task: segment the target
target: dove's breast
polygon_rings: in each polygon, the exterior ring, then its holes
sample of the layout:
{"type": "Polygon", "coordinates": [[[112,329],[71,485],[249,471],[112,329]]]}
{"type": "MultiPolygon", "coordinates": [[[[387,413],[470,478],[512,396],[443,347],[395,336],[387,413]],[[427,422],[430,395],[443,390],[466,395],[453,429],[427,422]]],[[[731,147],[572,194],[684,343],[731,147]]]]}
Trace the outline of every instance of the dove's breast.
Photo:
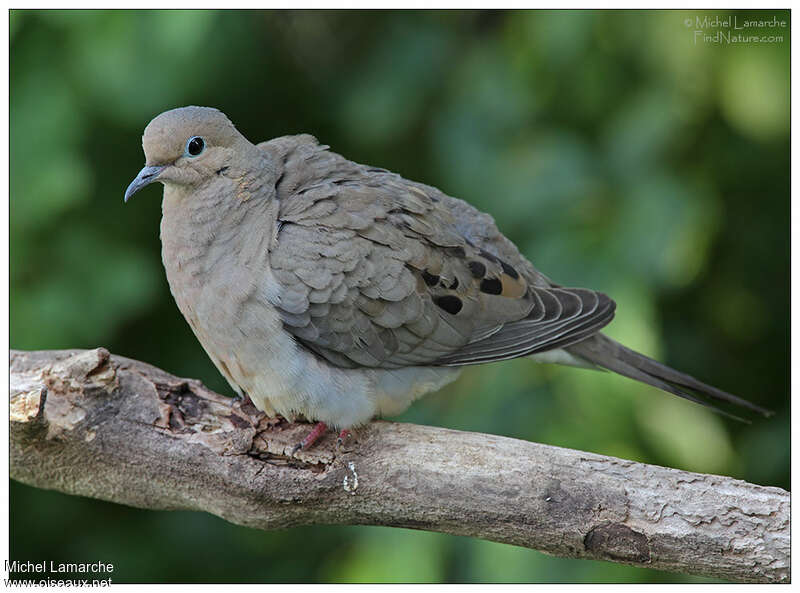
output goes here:
{"type": "Polygon", "coordinates": [[[269,203],[228,212],[222,204],[188,203],[176,190],[166,190],[161,228],[162,256],[170,289],[179,309],[217,368],[240,395],[247,394],[258,408],[269,414],[278,413],[290,419],[298,414],[339,427],[349,427],[367,422],[376,415],[400,413],[418,397],[454,379],[459,370],[447,368],[411,368],[394,370],[337,368],[297,343],[285,327],[273,304],[279,289],[269,264],[269,247],[272,235],[265,221],[276,220],[269,203]]]}
{"type": "Polygon", "coordinates": [[[250,360],[255,356],[252,351],[260,349],[280,353],[283,345],[272,343],[280,339],[278,319],[268,310],[262,310],[259,315],[253,315],[250,303],[260,288],[267,257],[266,234],[253,235],[246,241],[241,240],[247,225],[245,208],[229,208],[221,198],[226,192],[206,192],[208,199],[199,201],[196,195],[184,195],[177,188],[166,187],[164,197],[161,229],[162,257],[170,289],[178,307],[202,345],[220,371],[239,394],[249,393],[256,370],[250,360]],[[257,335],[262,342],[256,346],[253,339],[257,335]]]}

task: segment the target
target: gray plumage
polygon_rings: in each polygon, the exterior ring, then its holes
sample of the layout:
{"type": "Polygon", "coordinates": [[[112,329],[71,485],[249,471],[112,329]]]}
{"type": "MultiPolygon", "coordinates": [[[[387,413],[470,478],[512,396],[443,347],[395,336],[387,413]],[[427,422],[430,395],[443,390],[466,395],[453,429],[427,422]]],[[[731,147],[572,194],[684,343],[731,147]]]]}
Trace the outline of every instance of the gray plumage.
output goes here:
{"type": "Polygon", "coordinates": [[[126,199],[153,180],[165,184],[161,233],[164,263],[170,287],[179,307],[212,360],[237,392],[248,395],[260,409],[292,418],[296,414],[345,429],[378,415],[399,413],[416,398],[455,379],[461,366],[519,357],[608,369],[703,404],[698,395],[741,405],[762,413],[767,411],[631,351],[598,332],[613,319],[615,304],[608,296],[592,290],[557,286],[535,268],[497,228],[490,216],[432,187],[410,181],[388,171],[354,163],[332,152],[308,135],[282,137],[255,146],[246,140],[219,110],[188,106],[163,113],[148,124],[143,138],[146,166],[126,191],[126,199]]]}

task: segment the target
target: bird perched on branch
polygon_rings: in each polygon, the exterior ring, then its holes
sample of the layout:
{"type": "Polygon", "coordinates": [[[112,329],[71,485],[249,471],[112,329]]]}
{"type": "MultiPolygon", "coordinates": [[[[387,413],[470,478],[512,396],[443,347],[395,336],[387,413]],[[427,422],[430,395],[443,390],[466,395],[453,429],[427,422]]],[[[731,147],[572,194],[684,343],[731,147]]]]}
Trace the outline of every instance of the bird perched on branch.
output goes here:
{"type": "Polygon", "coordinates": [[[125,191],[125,201],[151,182],[163,183],[162,253],[169,286],[178,306],[213,362],[238,394],[249,397],[259,410],[291,419],[300,414],[318,424],[301,445],[306,448],[329,427],[347,430],[379,416],[399,414],[419,397],[454,380],[463,366],[526,356],[537,361],[610,370],[706,406],[706,398],[736,404],[766,415],[770,412],[633,351],[599,332],[614,317],[615,301],[596,290],[560,287],[536,269],[498,229],[490,216],[430,186],[407,180],[387,170],[354,163],[331,151],[310,135],[285,136],[255,145],[248,141],[219,110],[202,107],[183,107],[160,114],[144,129],[143,142],[146,165],[125,191]]]}

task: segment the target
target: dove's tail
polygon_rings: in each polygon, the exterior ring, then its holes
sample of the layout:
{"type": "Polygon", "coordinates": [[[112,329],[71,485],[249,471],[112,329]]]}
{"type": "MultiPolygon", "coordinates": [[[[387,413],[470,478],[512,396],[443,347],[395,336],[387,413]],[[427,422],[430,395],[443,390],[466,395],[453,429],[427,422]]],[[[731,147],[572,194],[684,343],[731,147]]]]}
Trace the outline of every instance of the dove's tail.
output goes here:
{"type": "Polygon", "coordinates": [[[646,356],[627,348],[602,334],[598,333],[589,338],[565,348],[569,352],[584,359],[597,366],[656,387],[665,391],[699,404],[709,407],[718,413],[743,422],[748,421],[718,408],[703,398],[734,404],[759,413],[765,416],[771,416],[773,412],[700,381],[693,377],[670,368],[646,356]]]}

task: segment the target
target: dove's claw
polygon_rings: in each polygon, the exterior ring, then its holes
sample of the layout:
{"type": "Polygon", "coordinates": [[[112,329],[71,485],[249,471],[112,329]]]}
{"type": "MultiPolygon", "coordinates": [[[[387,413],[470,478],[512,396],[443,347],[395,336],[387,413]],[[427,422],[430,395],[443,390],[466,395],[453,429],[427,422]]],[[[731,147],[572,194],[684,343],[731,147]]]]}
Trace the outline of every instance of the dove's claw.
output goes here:
{"type": "Polygon", "coordinates": [[[344,443],[351,435],[350,431],[347,429],[343,429],[339,434],[337,440],[337,449],[342,447],[344,443]]]}

